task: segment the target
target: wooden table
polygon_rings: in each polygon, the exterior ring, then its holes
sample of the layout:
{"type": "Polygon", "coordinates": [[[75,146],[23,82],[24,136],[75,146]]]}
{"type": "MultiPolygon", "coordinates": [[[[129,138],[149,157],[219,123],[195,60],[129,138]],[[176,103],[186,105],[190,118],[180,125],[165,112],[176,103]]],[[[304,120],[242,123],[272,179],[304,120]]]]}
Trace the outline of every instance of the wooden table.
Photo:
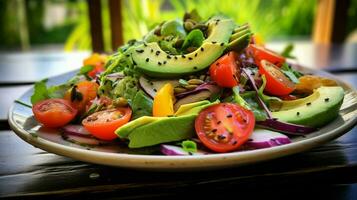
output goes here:
{"type": "MultiPolygon", "coordinates": [[[[99,198],[110,199],[119,198],[123,199],[144,198],[190,198],[193,194],[202,197],[220,198],[232,194],[236,199],[246,194],[250,198],[263,198],[270,197],[286,199],[292,197],[306,199],[312,195],[319,199],[357,199],[357,131],[356,127],[341,137],[322,146],[303,153],[266,162],[221,170],[193,172],[158,172],[138,171],[91,164],[52,154],[36,148],[23,141],[8,128],[6,117],[7,110],[14,100],[30,87],[32,82],[52,75],[59,74],[80,67],[81,59],[88,54],[59,54],[55,55],[51,54],[22,54],[0,55],[0,128],[0,197],[25,199],[30,198],[66,198],[95,199],[99,198]]],[[[357,88],[357,76],[356,45],[348,46],[332,47],[330,56],[337,58],[329,61],[322,61],[319,53],[322,47],[317,47],[310,44],[297,45],[297,51],[314,52],[313,56],[304,54],[297,54],[301,64],[334,70],[337,76],[357,88]]],[[[281,44],[272,44],[274,48],[280,49],[281,44]]]]}

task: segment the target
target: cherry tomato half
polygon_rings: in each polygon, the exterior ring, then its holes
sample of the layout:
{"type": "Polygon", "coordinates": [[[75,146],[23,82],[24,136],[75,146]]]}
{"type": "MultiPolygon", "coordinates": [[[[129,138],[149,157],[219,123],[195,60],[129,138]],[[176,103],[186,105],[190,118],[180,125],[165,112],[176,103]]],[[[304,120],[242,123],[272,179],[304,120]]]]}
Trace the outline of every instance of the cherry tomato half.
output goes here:
{"type": "Polygon", "coordinates": [[[37,103],[33,106],[32,110],[37,121],[38,121],[46,127],[52,128],[56,128],[61,127],[65,125],[71,121],[76,116],[77,112],[77,110],[70,105],[72,104],[68,101],[63,99],[46,99],[48,100],[44,100],[37,103]]]}
{"type": "Polygon", "coordinates": [[[212,64],[211,65],[209,70],[212,80],[216,82],[219,86],[231,88],[237,85],[238,85],[237,79],[238,71],[239,70],[237,66],[237,54],[234,52],[230,52],[220,58],[212,64]]]}
{"type": "Polygon", "coordinates": [[[82,122],[83,125],[87,131],[88,131],[94,136],[100,139],[105,140],[112,140],[118,137],[115,133],[115,130],[121,126],[125,124],[130,120],[132,112],[130,108],[115,108],[117,109],[112,109],[96,112],[89,116],[85,118],[82,122]]]}
{"type": "Polygon", "coordinates": [[[255,121],[254,114],[250,111],[238,105],[230,103],[222,103],[215,105],[211,106],[201,111],[195,121],[195,129],[197,134],[199,138],[206,147],[216,152],[226,152],[233,151],[237,149],[244,143],[248,140],[254,129],[255,121]]]}
{"type": "Polygon", "coordinates": [[[295,84],[288,79],[281,71],[280,68],[277,67],[273,64],[265,60],[262,60],[259,66],[259,73],[266,76],[266,84],[265,91],[273,95],[282,96],[290,94],[295,88],[295,84]]]}
{"type": "Polygon", "coordinates": [[[269,50],[262,46],[258,46],[253,44],[250,44],[248,48],[248,52],[249,50],[252,54],[257,65],[259,66],[261,61],[262,60],[266,60],[275,65],[279,67],[285,62],[285,58],[282,56],[270,50],[269,50]]]}
{"type": "Polygon", "coordinates": [[[65,93],[64,98],[65,99],[71,102],[73,107],[75,107],[80,112],[84,112],[86,108],[86,107],[90,102],[92,100],[96,97],[97,91],[97,90],[99,86],[97,83],[89,81],[84,81],[77,83],[75,86],[70,89],[65,93]]]}

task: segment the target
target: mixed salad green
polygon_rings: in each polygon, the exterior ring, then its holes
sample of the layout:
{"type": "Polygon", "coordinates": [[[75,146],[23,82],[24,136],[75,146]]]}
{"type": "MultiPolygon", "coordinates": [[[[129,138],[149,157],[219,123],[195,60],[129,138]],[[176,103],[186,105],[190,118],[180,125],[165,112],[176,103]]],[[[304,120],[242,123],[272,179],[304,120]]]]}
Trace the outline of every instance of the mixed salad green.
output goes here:
{"type": "Polygon", "coordinates": [[[290,57],[291,45],[281,54],[269,50],[261,43],[257,41],[248,24],[238,25],[230,18],[218,15],[206,20],[201,19],[195,10],[185,14],[182,20],[163,21],[140,40],[131,40],[111,56],[95,54],[84,60],[83,66],[75,76],[63,84],[47,87],[45,81],[36,82],[31,100],[33,113],[37,121],[45,127],[60,128],[66,133],[80,136],[77,142],[86,142],[81,137],[107,141],[114,140],[131,148],[140,148],[160,145],[162,153],[168,155],[186,155],[236,151],[263,148],[291,143],[291,137],[310,133],[327,124],[337,116],[344,97],[344,90],[332,79],[301,73],[288,62],[286,57],[290,57]]]}

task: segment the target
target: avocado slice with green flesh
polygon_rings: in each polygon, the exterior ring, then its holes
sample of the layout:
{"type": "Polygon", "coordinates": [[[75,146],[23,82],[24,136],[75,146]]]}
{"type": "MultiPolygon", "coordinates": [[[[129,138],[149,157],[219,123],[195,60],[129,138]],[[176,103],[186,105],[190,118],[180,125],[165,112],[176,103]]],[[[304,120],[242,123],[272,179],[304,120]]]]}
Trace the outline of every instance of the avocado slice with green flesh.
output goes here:
{"type": "Polygon", "coordinates": [[[184,115],[186,116],[174,117],[170,117],[161,119],[152,123],[147,124],[136,129],[130,133],[128,137],[130,141],[128,146],[131,148],[137,148],[149,146],[167,142],[179,141],[185,139],[191,138],[195,135],[194,126],[195,119],[197,115],[184,115]]]}
{"type": "Polygon", "coordinates": [[[132,121],[118,128],[115,132],[120,138],[127,138],[130,140],[129,145],[130,148],[136,148],[155,145],[161,143],[168,142],[177,141],[185,139],[190,138],[194,135],[194,123],[195,119],[200,111],[208,106],[213,105],[219,103],[219,100],[212,103],[208,101],[202,101],[190,104],[186,104],[186,107],[182,113],[176,113],[176,117],[157,117],[145,116],[132,121]]]}
{"type": "Polygon", "coordinates": [[[226,48],[235,26],[234,20],[228,19],[223,19],[215,18],[207,21],[208,29],[208,37],[203,42],[200,48],[188,54],[182,55],[170,55],[163,51],[156,42],[145,44],[143,44],[131,49],[130,53],[139,70],[148,75],[154,77],[166,77],[164,78],[176,77],[202,70],[207,67],[223,54],[223,53],[226,48]]]}
{"type": "Polygon", "coordinates": [[[344,98],[344,91],[342,87],[320,87],[314,91],[311,95],[302,99],[295,100],[291,101],[285,101],[279,111],[272,112],[273,117],[285,122],[296,124],[304,125],[318,128],[323,126],[337,117],[344,98]]]}

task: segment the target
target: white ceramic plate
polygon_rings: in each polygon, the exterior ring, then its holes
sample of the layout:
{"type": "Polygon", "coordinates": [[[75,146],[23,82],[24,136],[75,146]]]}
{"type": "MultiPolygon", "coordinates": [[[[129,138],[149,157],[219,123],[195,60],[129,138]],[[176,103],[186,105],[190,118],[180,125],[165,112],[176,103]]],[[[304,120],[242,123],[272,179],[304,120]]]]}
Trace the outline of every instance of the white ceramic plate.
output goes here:
{"type": "MultiPolygon", "coordinates": [[[[330,124],[315,132],[309,134],[305,137],[296,137],[292,139],[292,143],[267,149],[253,150],[219,154],[214,154],[195,156],[175,156],[153,155],[145,155],[145,152],[153,150],[149,148],[148,149],[133,151],[125,147],[118,145],[108,145],[92,148],[78,145],[70,142],[62,138],[59,130],[41,128],[33,117],[31,109],[20,104],[14,103],[9,112],[9,123],[15,133],[25,141],[33,145],[46,151],[65,156],[86,162],[95,163],[105,165],[138,169],[174,171],[212,169],[222,168],[259,162],[289,155],[308,150],[314,147],[321,145],[342,135],[355,126],[357,119],[357,93],[353,88],[342,82],[338,81],[345,90],[345,98],[340,111],[340,116],[330,124]]],[[[63,83],[76,73],[72,72],[48,79],[50,85],[63,83]]],[[[302,71],[309,73],[318,74],[335,78],[330,74],[320,71],[315,71],[305,68],[301,68],[302,71]]],[[[24,102],[28,102],[33,91],[32,88],[19,99],[24,102]]]]}

